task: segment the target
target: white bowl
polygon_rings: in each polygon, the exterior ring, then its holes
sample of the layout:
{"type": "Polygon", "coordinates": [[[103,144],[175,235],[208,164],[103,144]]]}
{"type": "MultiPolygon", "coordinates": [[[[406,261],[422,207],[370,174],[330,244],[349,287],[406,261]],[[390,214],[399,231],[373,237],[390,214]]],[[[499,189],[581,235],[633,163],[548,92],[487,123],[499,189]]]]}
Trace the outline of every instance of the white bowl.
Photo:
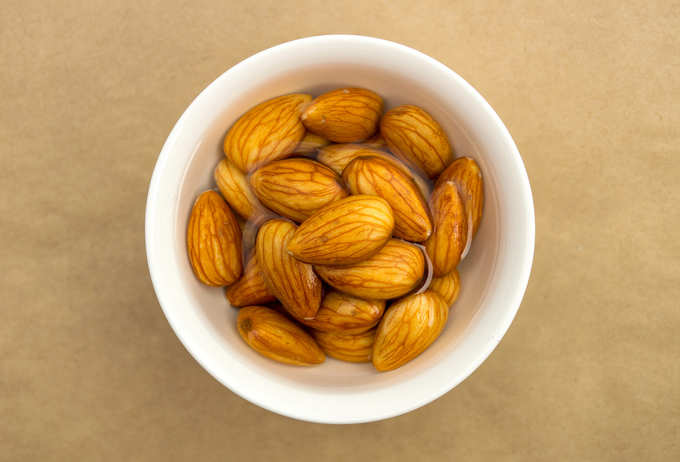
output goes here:
{"type": "Polygon", "coordinates": [[[520,154],[502,121],[476,90],[443,64],[417,51],[396,43],[362,36],[330,35],[296,40],[267,49],[235,65],[203,90],[179,119],[163,147],[154,170],[148,194],[146,216],[146,250],[153,285],[167,319],[186,348],[207,371],[235,393],[264,408],[293,418],[324,423],[358,423],[388,418],[416,409],[449,391],[474,371],[496,346],[514,318],[528,282],[534,251],[534,210],[529,182],[520,154]],[[472,156],[479,164],[484,176],[486,201],[481,225],[470,252],[460,267],[462,289],[443,333],[429,349],[402,368],[386,373],[377,373],[370,364],[351,364],[329,359],[319,367],[303,368],[283,365],[260,356],[241,340],[234,325],[237,311],[228,305],[223,290],[204,286],[194,277],[186,254],[185,229],[192,205],[199,192],[214,187],[212,172],[222,155],[223,136],[232,123],[251,106],[277,95],[302,91],[314,94],[342,86],[357,86],[371,89],[382,95],[388,107],[408,103],[423,106],[444,127],[458,155],[472,156]]]}

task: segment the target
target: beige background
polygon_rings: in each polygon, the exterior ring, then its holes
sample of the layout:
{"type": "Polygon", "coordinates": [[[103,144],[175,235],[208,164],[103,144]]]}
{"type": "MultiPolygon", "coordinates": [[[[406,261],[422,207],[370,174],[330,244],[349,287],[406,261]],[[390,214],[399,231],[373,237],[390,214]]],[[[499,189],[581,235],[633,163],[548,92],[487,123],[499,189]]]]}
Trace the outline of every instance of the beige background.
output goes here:
{"type": "Polygon", "coordinates": [[[0,8],[0,304],[0,460],[282,460],[476,460],[680,460],[680,3],[676,1],[481,2],[477,1],[252,2],[71,1],[4,1],[0,8]],[[471,82],[489,101],[509,127],[524,158],[534,191],[537,223],[536,255],[531,282],[516,320],[494,354],[464,383],[438,400],[410,414],[377,423],[348,426],[326,426],[299,422],[269,413],[235,396],[205,373],[180,344],[164,318],[153,293],[145,261],[143,234],[146,189],[158,152],[178,116],[201,89],[230,66],[260,50],[297,37],[340,32],[372,35],[405,43],[441,60],[471,82]]]}

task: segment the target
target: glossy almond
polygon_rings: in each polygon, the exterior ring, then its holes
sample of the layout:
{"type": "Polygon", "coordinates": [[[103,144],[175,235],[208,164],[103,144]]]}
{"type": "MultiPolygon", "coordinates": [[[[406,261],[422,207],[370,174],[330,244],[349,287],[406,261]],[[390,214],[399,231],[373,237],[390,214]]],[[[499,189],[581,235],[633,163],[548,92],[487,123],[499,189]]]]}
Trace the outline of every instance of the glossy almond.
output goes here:
{"type": "Polygon", "coordinates": [[[288,251],[288,245],[296,229],[295,225],[285,220],[276,219],[266,222],[259,230],[256,241],[256,253],[266,284],[270,291],[283,305],[292,316],[300,320],[311,319],[315,316],[320,306],[322,294],[322,284],[310,265],[299,261],[290,255],[288,251]]]}
{"type": "Polygon", "coordinates": [[[228,300],[232,306],[237,307],[252,305],[267,304],[276,300],[272,293],[268,289],[261,269],[258,262],[256,253],[252,252],[241,278],[236,282],[227,288],[225,292],[228,300]]]}
{"type": "Polygon", "coordinates": [[[359,363],[366,362],[370,362],[375,336],[375,329],[361,333],[355,334],[349,334],[342,332],[314,332],[314,336],[320,348],[329,356],[343,361],[359,363]]]}
{"type": "Polygon", "coordinates": [[[371,137],[376,131],[383,107],[383,102],[381,97],[372,91],[360,88],[342,88],[325,93],[316,98],[305,110],[302,115],[302,122],[309,131],[332,141],[341,143],[361,141],[371,137]]]}
{"type": "Polygon", "coordinates": [[[325,147],[319,150],[317,157],[318,161],[323,163],[340,175],[351,161],[359,157],[370,156],[378,157],[390,163],[399,169],[416,183],[422,196],[425,198],[429,197],[430,191],[430,187],[427,181],[419,174],[413,171],[401,161],[393,156],[385,152],[358,144],[333,144],[325,147]]]}
{"type": "Polygon", "coordinates": [[[345,334],[355,334],[367,331],[376,325],[384,312],[385,304],[384,300],[366,300],[336,291],[328,291],[322,301],[321,306],[314,319],[303,322],[309,326],[319,331],[330,332],[341,332],[345,334]]]}
{"type": "Polygon", "coordinates": [[[430,209],[433,215],[434,227],[432,234],[425,244],[426,249],[432,263],[434,276],[438,277],[449,273],[458,265],[463,251],[466,245],[468,228],[466,215],[463,203],[459,195],[457,186],[452,182],[444,182],[437,185],[430,198],[430,209]]]}
{"type": "Polygon", "coordinates": [[[414,181],[390,162],[378,157],[359,157],[355,159],[344,169],[342,177],[352,194],[376,195],[385,199],[393,210],[395,224],[393,235],[410,241],[419,242],[425,241],[430,235],[432,231],[432,224],[429,217],[428,206],[414,181]]]}
{"type": "Polygon", "coordinates": [[[287,317],[272,309],[262,306],[250,306],[240,309],[237,318],[237,330],[245,342],[256,351],[264,356],[282,363],[303,366],[309,366],[322,363],[325,359],[325,355],[311,336],[287,317]]]}
{"type": "Polygon", "coordinates": [[[439,295],[431,291],[409,296],[402,299],[391,305],[387,310],[377,329],[372,355],[372,361],[375,368],[380,371],[386,371],[395,369],[409,362],[420,354],[437,339],[445,326],[448,315],[448,307],[439,295]]]}
{"type": "Polygon", "coordinates": [[[288,251],[296,258],[302,261],[315,264],[343,265],[355,263],[366,259],[382,248],[391,236],[394,225],[394,218],[389,204],[383,199],[375,196],[355,195],[334,202],[321,209],[301,224],[288,245],[288,251]]]}
{"type": "Polygon", "coordinates": [[[218,164],[214,172],[214,178],[219,189],[222,195],[235,212],[243,218],[247,220],[260,210],[260,204],[251,189],[247,179],[243,172],[227,159],[223,158],[218,164]]]}
{"type": "Polygon", "coordinates": [[[257,198],[267,207],[278,214],[296,221],[301,222],[323,207],[347,196],[348,194],[337,174],[327,166],[313,160],[302,158],[292,158],[272,162],[256,170],[250,177],[250,183],[257,198]]]}
{"type": "Polygon", "coordinates": [[[480,169],[477,163],[472,159],[468,157],[463,157],[455,160],[441,175],[437,182],[440,184],[447,181],[453,181],[458,187],[459,193],[465,205],[466,215],[471,222],[472,230],[472,237],[476,234],[482,215],[484,200],[483,177],[480,169]]]}
{"type": "Polygon", "coordinates": [[[440,295],[449,307],[451,307],[458,297],[460,289],[459,271],[455,269],[449,273],[442,276],[433,278],[429,287],[433,291],[440,295]]]}
{"type": "Polygon", "coordinates": [[[189,259],[194,272],[198,279],[205,284],[212,286],[222,286],[231,284],[241,276],[242,270],[241,243],[241,232],[236,218],[227,204],[216,191],[206,191],[199,196],[192,209],[187,230],[187,247],[189,259]]]}
{"type": "Polygon", "coordinates": [[[328,266],[316,265],[315,269],[318,275],[331,286],[340,291],[358,297],[368,299],[389,299],[401,296],[409,292],[415,288],[423,277],[425,266],[424,256],[420,248],[412,244],[392,238],[379,252],[368,259],[352,265],[344,266],[328,266]]]}
{"type": "Polygon", "coordinates": [[[430,178],[435,177],[445,169],[453,160],[452,150],[447,137],[441,126],[426,112],[417,106],[409,105],[404,105],[392,109],[385,113],[381,120],[380,131],[389,149],[397,156],[414,165],[425,172],[430,178]]]}
{"type": "Polygon", "coordinates": [[[305,135],[305,129],[300,120],[301,114],[304,108],[312,99],[310,95],[302,94],[290,94],[277,97],[259,104],[248,111],[237,120],[227,133],[224,142],[224,153],[241,171],[248,172],[261,165],[288,156],[293,152],[305,135]]]}
{"type": "Polygon", "coordinates": [[[319,149],[330,144],[330,141],[323,137],[313,133],[307,132],[303,138],[295,149],[295,153],[304,154],[314,154],[319,149]]]}

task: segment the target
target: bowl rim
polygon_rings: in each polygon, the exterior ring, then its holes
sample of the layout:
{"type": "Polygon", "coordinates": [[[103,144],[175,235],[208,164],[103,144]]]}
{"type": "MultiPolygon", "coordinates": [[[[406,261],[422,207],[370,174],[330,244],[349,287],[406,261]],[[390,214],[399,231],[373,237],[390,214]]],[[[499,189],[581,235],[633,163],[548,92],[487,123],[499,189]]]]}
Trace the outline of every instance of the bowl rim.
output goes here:
{"type": "Polygon", "coordinates": [[[145,247],[149,271],[156,296],[167,320],[180,341],[196,361],[219,382],[241,397],[267,410],[289,417],[312,422],[325,423],[359,423],[381,420],[407,413],[437,399],[467,378],[491,354],[507,331],[519,308],[529,280],[535,249],[535,220],[533,198],[528,176],[521,156],[509,132],[495,111],[476,89],[456,73],[439,61],[410,47],[391,41],[362,35],[330,34],[302,38],[282,43],[259,52],[241,61],[228,69],[203,89],[189,105],[174,125],[163,146],[154,167],[147,196],[145,218],[145,247]],[[320,413],[312,415],[289,406],[276,407],[245,387],[237,387],[207,363],[195,350],[192,341],[179,324],[168,302],[164,300],[163,287],[159,279],[159,270],[154,264],[153,237],[156,232],[154,219],[157,209],[161,177],[170,156],[172,148],[189,114],[195,111],[199,100],[229,74],[236,71],[283,49],[312,44],[323,45],[330,41],[350,41],[360,44],[387,47],[395,51],[412,55],[437,68],[469,93],[480,107],[493,121],[499,136],[503,137],[515,164],[519,169],[518,185],[526,209],[527,245],[522,261],[517,263],[516,282],[510,295],[506,299],[507,309],[495,325],[495,333],[462,372],[458,373],[456,377],[421,399],[374,414],[348,418],[338,418],[320,413]]]}

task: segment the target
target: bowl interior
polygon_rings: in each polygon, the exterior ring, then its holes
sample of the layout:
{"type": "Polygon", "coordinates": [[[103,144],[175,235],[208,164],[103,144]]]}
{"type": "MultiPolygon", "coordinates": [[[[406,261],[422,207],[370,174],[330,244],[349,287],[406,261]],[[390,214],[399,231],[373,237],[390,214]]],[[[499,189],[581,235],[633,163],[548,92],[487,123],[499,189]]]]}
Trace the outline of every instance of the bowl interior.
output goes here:
{"type": "Polygon", "coordinates": [[[404,412],[439,396],[465,378],[495,346],[514,316],[527,280],[522,281],[528,246],[533,252],[533,213],[530,202],[521,213],[525,174],[513,143],[498,118],[473,89],[436,61],[401,46],[398,61],[369,47],[357,48],[353,54],[340,45],[337,53],[312,47],[308,49],[269,50],[245,61],[220,77],[199,96],[178,123],[165,146],[153,178],[147,222],[148,255],[154,284],[167,317],[183,342],[201,364],[233,391],[276,412],[309,420],[339,422],[372,420],[404,412]],[[315,95],[344,85],[370,88],[384,97],[387,108],[402,104],[417,104],[430,112],[446,131],[457,155],[472,156],[479,164],[485,179],[485,204],[483,220],[469,254],[459,267],[462,288],[443,334],[429,349],[404,367],[388,373],[377,373],[370,364],[349,364],[329,358],[319,367],[300,368],[283,365],[259,356],[240,339],[235,326],[237,310],[229,306],[222,290],[204,286],[194,277],[186,254],[185,233],[191,206],[199,193],[214,186],[212,173],[222,155],[222,142],[227,129],[245,110],[268,98],[291,92],[306,92],[315,95]],[[512,267],[512,258],[523,262],[512,267]],[[519,204],[509,205],[513,196],[519,204]]]}

